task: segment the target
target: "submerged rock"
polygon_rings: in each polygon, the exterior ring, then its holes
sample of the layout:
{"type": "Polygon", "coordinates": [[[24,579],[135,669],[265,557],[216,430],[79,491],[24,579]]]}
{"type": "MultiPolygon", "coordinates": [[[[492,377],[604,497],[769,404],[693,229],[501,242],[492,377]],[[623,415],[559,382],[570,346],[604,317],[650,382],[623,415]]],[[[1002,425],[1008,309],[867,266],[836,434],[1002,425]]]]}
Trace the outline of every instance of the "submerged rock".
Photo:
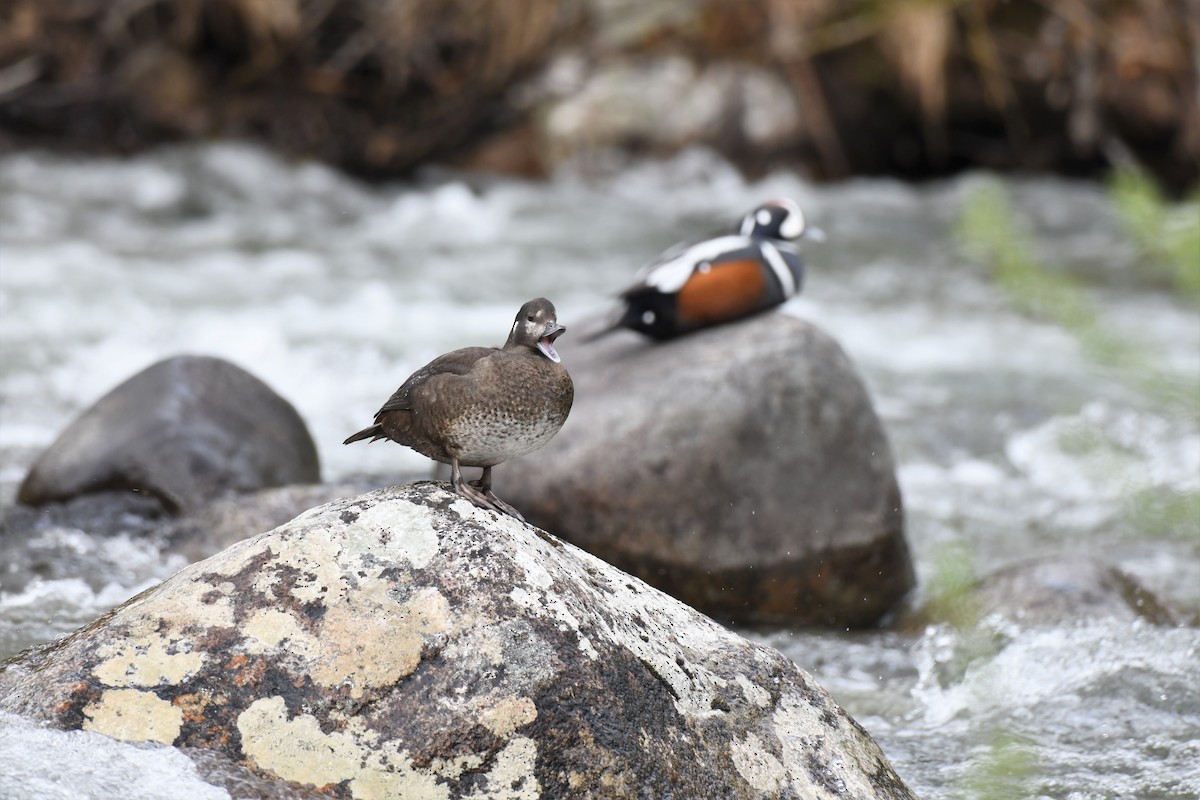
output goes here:
{"type": "Polygon", "coordinates": [[[229,362],[213,357],[182,355],[157,362],[110,391],[68,426],[34,464],[18,491],[18,501],[28,505],[41,505],[97,492],[122,490],[154,496],[171,512],[191,511],[224,494],[299,483],[314,483],[320,480],[317,451],[306,426],[294,407],[259,379],[229,362]]]}
{"type": "Polygon", "coordinates": [[[478,509],[437,484],[417,484],[336,501],[194,565],[72,635],[8,661],[0,675],[0,709],[129,741],[152,741],[212,751],[264,774],[321,789],[327,796],[365,798],[707,797],[912,798],[875,743],[808,675],[778,652],[751,643],[605,563],[511,518],[478,509]]]}
{"type": "Polygon", "coordinates": [[[971,599],[977,605],[980,614],[997,614],[1025,625],[1038,626],[1063,624],[1083,619],[1112,618],[1127,620],[1143,619],[1154,624],[1172,625],[1177,623],[1176,614],[1132,577],[1111,564],[1094,558],[1075,556],[1063,556],[1019,563],[1004,568],[980,580],[974,588],[971,599]]]}
{"type": "Polygon", "coordinates": [[[549,448],[509,464],[497,478],[499,489],[528,519],[712,616],[739,621],[810,625],[865,626],[879,622],[915,584],[904,532],[900,495],[888,441],[862,381],[837,343],[811,323],[775,312],[659,344],[625,331],[585,344],[564,340],[560,350],[576,384],[576,401],[568,421],[549,448]]]}

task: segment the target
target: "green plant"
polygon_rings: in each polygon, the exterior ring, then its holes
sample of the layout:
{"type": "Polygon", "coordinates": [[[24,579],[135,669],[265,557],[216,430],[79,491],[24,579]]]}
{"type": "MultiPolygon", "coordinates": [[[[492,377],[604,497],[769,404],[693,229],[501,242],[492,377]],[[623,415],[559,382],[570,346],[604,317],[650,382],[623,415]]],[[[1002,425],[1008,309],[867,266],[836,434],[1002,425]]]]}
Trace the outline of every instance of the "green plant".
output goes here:
{"type": "Polygon", "coordinates": [[[1029,784],[1035,769],[1035,763],[1030,740],[1000,730],[993,735],[980,763],[965,776],[962,790],[957,794],[965,800],[1024,800],[1034,795],[1029,784]]]}
{"type": "MultiPolygon", "coordinates": [[[[1004,189],[997,182],[986,182],[978,187],[967,199],[957,227],[958,237],[968,251],[990,265],[994,281],[1017,307],[1028,314],[1063,327],[1078,340],[1085,354],[1095,362],[1114,371],[1118,378],[1139,388],[1153,400],[1195,414],[1200,408],[1200,380],[1166,373],[1155,367],[1149,353],[1135,343],[1111,330],[1089,297],[1085,286],[1068,274],[1050,269],[1035,256],[1032,236],[1016,219],[1004,189]]],[[[1182,266],[1175,274],[1189,276],[1200,266],[1192,266],[1196,259],[1188,260],[1186,251],[1192,236],[1187,225],[1181,225],[1179,236],[1161,240],[1182,266]]],[[[1152,201],[1144,189],[1123,189],[1127,202],[1140,210],[1129,212],[1139,219],[1155,216],[1145,209],[1152,201]]],[[[1192,277],[1182,277],[1181,281],[1192,281],[1192,277]]]]}
{"type": "Polygon", "coordinates": [[[1156,184],[1148,175],[1138,169],[1126,168],[1115,172],[1109,182],[1109,194],[1122,219],[1126,229],[1139,246],[1145,257],[1142,263],[1143,268],[1165,275],[1176,290],[1196,300],[1200,300],[1200,189],[1189,200],[1176,204],[1169,204],[1163,198],[1156,184]]]}
{"type": "Polygon", "coordinates": [[[928,583],[928,598],[925,609],[931,620],[948,623],[960,631],[967,631],[976,627],[981,613],[975,592],[976,576],[970,552],[964,544],[949,544],[938,549],[933,556],[933,572],[928,583]]]}

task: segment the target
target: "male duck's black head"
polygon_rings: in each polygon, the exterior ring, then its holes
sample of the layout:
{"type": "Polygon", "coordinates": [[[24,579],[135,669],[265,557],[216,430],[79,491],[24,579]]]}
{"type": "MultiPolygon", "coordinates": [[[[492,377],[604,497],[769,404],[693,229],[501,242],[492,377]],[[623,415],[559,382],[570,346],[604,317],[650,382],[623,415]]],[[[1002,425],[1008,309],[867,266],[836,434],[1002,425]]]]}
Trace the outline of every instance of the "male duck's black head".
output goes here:
{"type": "Polygon", "coordinates": [[[535,349],[555,363],[560,362],[561,358],[554,348],[554,341],[565,332],[566,328],[557,322],[556,312],[552,303],[545,298],[536,298],[525,303],[517,313],[506,344],[506,349],[516,345],[535,349]]]}
{"type": "Polygon", "coordinates": [[[739,231],[741,235],[756,238],[767,238],[790,241],[806,238],[818,241],[824,240],[824,234],[820,229],[808,226],[806,218],[796,202],[788,198],[777,198],[764,203],[744,216],[739,231]]]}

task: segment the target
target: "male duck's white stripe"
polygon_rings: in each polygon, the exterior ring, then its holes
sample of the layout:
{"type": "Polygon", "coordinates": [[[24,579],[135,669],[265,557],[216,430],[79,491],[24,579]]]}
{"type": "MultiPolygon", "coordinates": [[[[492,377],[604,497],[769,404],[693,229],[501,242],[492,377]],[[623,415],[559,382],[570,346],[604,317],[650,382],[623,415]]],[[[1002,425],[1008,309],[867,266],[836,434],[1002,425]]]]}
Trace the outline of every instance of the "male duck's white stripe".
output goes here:
{"type": "Polygon", "coordinates": [[[680,290],[691,276],[698,264],[705,261],[712,262],[729,253],[753,247],[754,242],[746,236],[730,235],[705,241],[688,248],[676,257],[650,267],[644,278],[645,285],[655,288],[666,294],[671,294],[680,290]]]}
{"type": "Polygon", "coordinates": [[[775,273],[783,290],[784,298],[790,298],[795,295],[797,288],[795,278],[777,247],[770,242],[765,240],[759,242],[759,246],[767,263],[775,273]]]}

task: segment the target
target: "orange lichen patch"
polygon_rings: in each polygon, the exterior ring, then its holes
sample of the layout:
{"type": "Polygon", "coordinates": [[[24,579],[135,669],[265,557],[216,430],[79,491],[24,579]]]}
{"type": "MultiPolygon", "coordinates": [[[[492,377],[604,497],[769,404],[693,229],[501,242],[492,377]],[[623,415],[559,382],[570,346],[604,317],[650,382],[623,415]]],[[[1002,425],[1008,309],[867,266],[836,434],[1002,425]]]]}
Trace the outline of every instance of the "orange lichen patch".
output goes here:
{"type": "Polygon", "coordinates": [[[92,690],[89,684],[80,681],[72,685],[68,691],[65,699],[55,705],[52,709],[53,713],[60,715],[65,715],[73,709],[79,696],[86,694],[92,690]]]}
{"type": "Polygon", "coordinates": [[[211,702],[208,698],[196,693],[191,693],[178,696],[170,702],[182,711],[184,721],[190,723],[203,722],[206,718],[206,710],[211,702]]]}
{"type": "Polygon", "coordinates": [[[229,661],[225,664],[225,668],[229,670],[242,669],[250,659],[244,654],[238,654],[229,659],[229,661]]]}
{"type": "Polygon", "coordinates": [[[248,667],[237,672],[233,679],[233,683],[239,687],[258,683],[266,671],[268,665],[266,659],[258,658],[253,661],[248,667]]]}
{"type": "Polygon", "coordinates": [[[762,267],[757,261],[748,259],[718,263],[709,269],[696,271],[679,292],[677,298],[677,310],[681,320],[691,323],[704,323],[728,320],[748,313],[756,308],[766,287],[762,267]]]}

